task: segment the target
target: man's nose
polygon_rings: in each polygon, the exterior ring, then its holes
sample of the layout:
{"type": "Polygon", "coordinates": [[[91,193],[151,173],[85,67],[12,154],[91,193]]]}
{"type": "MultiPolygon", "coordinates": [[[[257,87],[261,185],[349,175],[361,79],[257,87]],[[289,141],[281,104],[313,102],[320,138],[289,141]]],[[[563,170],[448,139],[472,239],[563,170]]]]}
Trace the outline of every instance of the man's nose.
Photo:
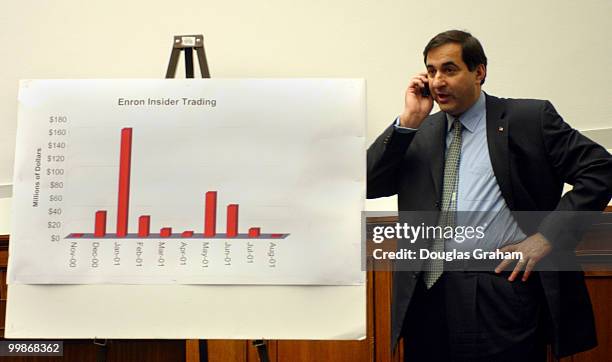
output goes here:
{"type": "Polygon", "coordinates": [[[445,86],[446,85],[446,81],[444,76],[439,72],[438,72],[430,79],[431,85],[434,88],[440,88],[445,86]]]}

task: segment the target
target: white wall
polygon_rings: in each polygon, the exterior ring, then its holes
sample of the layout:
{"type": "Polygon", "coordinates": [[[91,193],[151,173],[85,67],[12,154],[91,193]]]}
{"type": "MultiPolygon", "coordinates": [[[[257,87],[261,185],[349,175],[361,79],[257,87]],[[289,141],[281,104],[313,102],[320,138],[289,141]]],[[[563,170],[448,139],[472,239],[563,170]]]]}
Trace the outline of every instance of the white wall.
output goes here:
{"type": "Polygon", "coordinates": [[[10,216],[11,204],[12,198],[0,198],[0,235],[5,235],[10,234],[10,226],[11,218],[10,216]]]}
{"type": "Polygon", "coordinates": [[[12,186],[4,184],[0,184],[0,235],[10,234],[11,210],[11,206],[12,186]]]}
{"type": "MultiPolygon", "coordinates": [[[[371,142],[401,109],[405,84],[412,74],[422,69],[422,48],[434,34],[450,28],[468,29],[481,40],[489,59],[488,75],[484,90],[500,96],[542,98],[551,99],[560,113],[577,129],[598,129],[612,126],[610,100],[612,46],[609,40],[609,16],[612,12],[612,2],[608,0],[587,0],[581,2],[562,0],[500,2],[487,0],[457,2],[434,0],[427,1],[289,0],[181,1],[140,1],[22,0],[5,3],[0,14],[0,167],[0,184],[12,181],[14,139],[16,130],[17,88],[19,78],[158,78],[164,76],[173,34],[203,33],[212,77],[365,77],[368,83],[368,137],[371,142]]],[[[369,203],[369,209],[389,210],[395,207],[391,200],[369,203]]]]}

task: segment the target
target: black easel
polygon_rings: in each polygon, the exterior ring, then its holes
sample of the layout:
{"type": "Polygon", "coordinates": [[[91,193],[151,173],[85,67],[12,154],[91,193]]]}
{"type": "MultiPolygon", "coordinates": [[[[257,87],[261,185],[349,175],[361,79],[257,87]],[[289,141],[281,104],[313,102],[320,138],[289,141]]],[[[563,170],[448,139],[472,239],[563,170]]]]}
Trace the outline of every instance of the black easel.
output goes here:
{"type": "MultiPolygon", "coordinates": [[[[210,74],[204,49],[203,35],[176,35],[174,38],[173,46],[165,78],[174,78],[176,73],[179,58],[181,50],[185,52],[185,68],[186,78],[194,78],[194,74],[193,51],[195,50],[198,56],[200,70],[202,78],[210,78],[210,74]]],[[[269,358],[267,346],[264,340],[255,340],[251,343],[257,348],[260,362],[269,362],[269,358]]],[[[208,362],[208,356],[207,340],[199,339],[199,350],[200,362],[208,362]]]]}
{"type": "Polygon", "coordinates": [[[176,71],[181,50],[185,52],[185,66],[186,78],[194,78],[193,50],[195,50],[198,56],[199,64],[202,78],[210,78],[210,74],[204,49],[203,39],[203,35],[180,35],[174,36],[174,40],[170,58],[166,73],[165,78],[174,78],[176,71]]]}

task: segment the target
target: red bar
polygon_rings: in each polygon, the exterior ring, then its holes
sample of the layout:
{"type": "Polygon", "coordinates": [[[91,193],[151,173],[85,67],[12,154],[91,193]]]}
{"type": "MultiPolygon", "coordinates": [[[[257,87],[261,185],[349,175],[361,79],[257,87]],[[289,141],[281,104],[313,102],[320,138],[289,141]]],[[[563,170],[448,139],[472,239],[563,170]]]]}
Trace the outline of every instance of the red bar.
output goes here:
{"type": "Polygon", "coordinates": [[[165,228],[161,228],[160,231],[160,236],[163,237],[170,237],[172,233],[172,228],[167,227],[165,228]]]}
{"type": "Polygon", "coordinates": [[[132,142],[132,128],[124,128],[121,132],[120,164],[119,169],[119,182],[118,199],[117,222],[117,230],[116,232],[118,237],[125,237],[128,232],[129,199],[130,193],[131,154],[132,142]]]}
{"type": "Polygon", "coordinates": [[[69,237],[76,238],[81,238],[85,235],[82,233],[74,233],[69,235],[71,236],[69,237]]]}
{"type": "Polygon", "coordinates": [[[259,227],[252,227],[254,228],[250,228],[248,234],[249,238],[256,238],[260,236],[260,231],[261,231],[259,227]]]}
{"type": "Polygon", "coordinates": [[[271,234],[270,237],[273,238],[282,238],[283,234],[271,234]]]}
{"type": "Polygon", "coordinates": [[[205,224],[204,237],[214,237],[216,233],[216,222],[217,200],[217,191],[210,191],[206,193],[205,204],[205,224]]]}
{"type": "Polygon", "coordinates": [[[95,216],[95,227],[94,236],[97,237],[104,237],[106,233],[106,226],[107,212],[105,211],[96,211],[95,216]]]}
{"type": "Polygon", "coordinates": [[[150,233],[150,216],[146,215],[139,217],[139,225],[138,236],[141,237],[148,237],[150,233]]]}
{"type": "Polygon", "coordinates": [[[236,237],[238,232],[238,214],[239,204],[231,204],[227,206],[227,231],[226,236],[229,238],[236,237]]]}
{"type": "Polygon", "coordinates": [[[194,232],[192,231],[185,231],[180,235],[183,237],[190,238],[188,237],[193,237],[194,232]]]}

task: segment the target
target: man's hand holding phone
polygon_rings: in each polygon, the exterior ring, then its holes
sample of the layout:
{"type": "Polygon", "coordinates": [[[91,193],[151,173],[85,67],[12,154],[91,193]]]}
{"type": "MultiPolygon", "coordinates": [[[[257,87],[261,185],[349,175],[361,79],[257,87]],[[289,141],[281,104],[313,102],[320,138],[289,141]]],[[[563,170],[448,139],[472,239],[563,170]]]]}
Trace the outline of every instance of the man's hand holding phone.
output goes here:
{"type": "Polygon", "coordinates": [[[418,128],[431,111],[433,107],[433,99],[429,93],[427,73],[423,72],[414,76],[410,81],[405,96],[405,104],[404,109],[400,117],[400,125],[403,127],[414,128],[418,128]]]}

